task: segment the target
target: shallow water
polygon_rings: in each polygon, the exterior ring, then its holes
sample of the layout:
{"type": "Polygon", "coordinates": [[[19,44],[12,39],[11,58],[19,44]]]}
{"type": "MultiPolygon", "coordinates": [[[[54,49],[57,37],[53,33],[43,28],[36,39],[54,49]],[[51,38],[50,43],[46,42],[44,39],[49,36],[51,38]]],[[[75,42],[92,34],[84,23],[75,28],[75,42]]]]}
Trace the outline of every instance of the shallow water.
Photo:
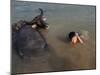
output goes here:
{"type": "MultiPolygon", "coordinates": [[[[96,10],[95,6],[85,6],[77,5],[61,4],[57,4],[43,3],[25,2],[16,2],[14,6],[12,3],[12,23],[14,23],[20,20],[25,20],[29,21],[33,19],[33,18],[39,14],[39,12],[38,8],[43,8],[45,12],[44,13],[47,18],[48,18],[48,22],[50,27],[48,31],[43,32],[46,38],[48,43],[52,49],[51,55],[49,58],[47,63],[41,66],[45,66],[43,71],[43,68],[38,69],[40,67],[36,66],[38,67],[35,66],[36,69],[37,67],[37,70],[32,70],[34,67],[34,66],[32,67],[31,68],[29,72],[33,71],[34,72],[54,71],[65,70],[69,70],[86,69],[95,69],[95,49],[96,42],[95,39],[96,31],[95,29],[96,25],[95,21],[96,15],[95,10],[96,10]],[[67,36],[70,31],[82,32],[83,31],[88,31],[89,35],[88,33],[89,38],[85,43],[84,45],[78,44],[76,47],[72,47],[67,40],[67,36]]],[[[26,71],[18,70],[16,71],[19,72],[24,72],[26,71]]],[[[27,72],[29,68],[28,66],[28,69],[26,69],[27,72]]],[[[18,64],[17,67],[18,69],[18,64]]]]}

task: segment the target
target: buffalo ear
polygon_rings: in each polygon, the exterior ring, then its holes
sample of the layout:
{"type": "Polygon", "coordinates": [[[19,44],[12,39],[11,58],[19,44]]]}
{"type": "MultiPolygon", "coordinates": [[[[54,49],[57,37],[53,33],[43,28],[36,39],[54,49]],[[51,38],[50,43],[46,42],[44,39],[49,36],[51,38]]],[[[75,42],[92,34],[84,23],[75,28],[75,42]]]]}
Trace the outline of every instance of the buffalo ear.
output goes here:
{"type": "Polygon", "coordinates": [[[35,29],[37,26],[36,24],[33,24],[32,27],[33,28],[35,29]]]}

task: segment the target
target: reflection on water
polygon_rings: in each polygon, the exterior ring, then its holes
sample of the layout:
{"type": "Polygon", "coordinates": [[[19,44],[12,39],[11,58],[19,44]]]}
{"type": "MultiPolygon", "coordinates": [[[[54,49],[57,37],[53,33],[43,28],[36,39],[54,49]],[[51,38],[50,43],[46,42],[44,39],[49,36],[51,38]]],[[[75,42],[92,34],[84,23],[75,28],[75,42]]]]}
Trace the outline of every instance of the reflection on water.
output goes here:
{"type": "MultiPolygon", "coordinates": [[[[84,69],[94,69],[95,67],[95,32],[95,6],[88,6],[72,5],[54,4],[42,3],[24,2],[16,2],[14,7],[12,7],[12,23],[14,23],[20,20],[25,20],[29,21],[33,19],[33,18],[39,14],[39,12],[38,8],[43,8],[45,12],[43,13],[47,16],[50,29],[49,28],[48,32],[44,32],[46,39],[51,48],[51,54],[49,58],[48,56],[48,60],[45,64],[41,63],[39,64],[42,64],[40,69],[39,66],[36,66],[33,61],[33,64],[30,65],[34,65],[32,68],[31,66],[30,69],[24,66],[24,71],[20,69],[21,70],[18,70],[20,66],[17,65],[16,71],[18,72],[22,71],[21,72],[29,71],[27,72],[39,72],[52,71],[67,70],[84,69]],[[77,47],[73,48],[69,43],[67,40],[67,34],[71,31],[75,31],[80,32],[83,30],[88,31],[88,34],[89,38],[85,43],[84,45],[78,44],[77,47]],[[35,68],[34,70],[34,66],[36,67],[35,68]],[[43,65],[43,69],[42,67],[43,65]]],[[[22,64],[20,63],[19,63],[20,65],[22,64]]]]}

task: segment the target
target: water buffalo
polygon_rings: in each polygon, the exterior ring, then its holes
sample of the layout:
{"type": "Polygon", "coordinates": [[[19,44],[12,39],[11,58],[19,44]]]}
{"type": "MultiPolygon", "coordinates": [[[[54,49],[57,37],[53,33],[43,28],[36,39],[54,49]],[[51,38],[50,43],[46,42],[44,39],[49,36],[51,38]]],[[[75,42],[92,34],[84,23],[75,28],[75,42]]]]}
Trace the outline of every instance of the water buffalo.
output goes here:
{"type": "Polygon", "coordinates": [[[37,56],[45,54],[45,52],[48,52],[44,49],[47,47],[47,43],[44,37],[38,29],[39,28],[43,28],[43,29],[47,27],[47,25],[43,19],[42,16],[43,18],[43,13],[42,9],[40,9],[41,13],[40,15],[36,16],[33,20],[29,22],[25,21],[22,20],[12,25],[12,47],[16,49],[19,55],[22,57],[26,55],[31,55],[32,53],[33,56],[37,56]],[[36,25],[36,28],[32,28],[32,25],[36,25]]]}
{"type": "Polygon", "coordinates": [[[40,13],[40,14],[34,18],[32,19],[34,20],[29,21],[29,22],[24,20],[20,20],[19,22],[13,24],[12,27],[13,31],[16,31],[23,27],[24,25],[28,25],[32,26],[33,29],[35,26],[35,29],[39,29],[43,28],[44,29],[48,29],[49,27],[47,22],[46,24],[46,19],[47,19],[44,15],[43,10],[40,8],[39,7],[40,13]]]}

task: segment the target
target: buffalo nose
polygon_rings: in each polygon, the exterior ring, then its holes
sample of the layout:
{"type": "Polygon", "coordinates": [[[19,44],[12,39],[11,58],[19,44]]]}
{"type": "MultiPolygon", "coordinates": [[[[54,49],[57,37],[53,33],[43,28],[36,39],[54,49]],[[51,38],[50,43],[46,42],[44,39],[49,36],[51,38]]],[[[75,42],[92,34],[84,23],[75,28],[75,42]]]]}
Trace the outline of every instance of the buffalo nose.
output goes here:
{"type": "Polygon", "coordinates": [[[47,24],[46,29],[49,29],[49,26],[47,24]]]}

